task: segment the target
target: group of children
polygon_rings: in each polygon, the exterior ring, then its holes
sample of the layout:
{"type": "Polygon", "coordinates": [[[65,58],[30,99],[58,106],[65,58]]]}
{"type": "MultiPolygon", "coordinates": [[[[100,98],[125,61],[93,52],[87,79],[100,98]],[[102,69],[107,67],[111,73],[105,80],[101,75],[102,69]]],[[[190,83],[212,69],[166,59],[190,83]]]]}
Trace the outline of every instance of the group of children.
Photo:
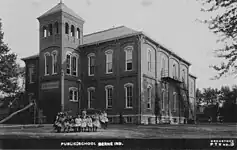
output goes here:
{"type": "Polygon", "coordinates": [[[86,113],[82,113],[81,117],[79,114],[77,117],[73,117],[66,114],[67,113],[60,112],[56,117],[55,124],[54,122],[54,127],[57,132],[61,132],[62,128],[64,132],[70,132],[71,130],[71,129],[75,132],[96,132],[98,128],[100,128],[102,123],[105,129],[107,126],[108,119],[107,118],[107,113],[105,118],[105,115],[101,114],[100,115],[96,113],[96,114],[91,116],[87,116],[86,113]]]}

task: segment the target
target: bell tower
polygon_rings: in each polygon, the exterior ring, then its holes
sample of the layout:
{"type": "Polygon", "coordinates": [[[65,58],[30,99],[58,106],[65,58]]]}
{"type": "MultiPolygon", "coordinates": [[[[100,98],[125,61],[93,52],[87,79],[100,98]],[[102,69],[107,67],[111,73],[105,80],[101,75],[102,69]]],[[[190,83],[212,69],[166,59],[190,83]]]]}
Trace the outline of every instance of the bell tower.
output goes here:
{"type": "Polygon", "coordinates": [[[69,84],[65,83],[68,78],[73,77],[73,79],[78,80],[80,72],[79,65],[79,59],[80,53],[78,48],[83,42],[83,28],[84,20],[79,16],[75,12],[69,8],[60,0],[58,4],[44,14],[37,18],[39,22],[39,67],[40,71],[39,76],[39,99],[40,107],[42,107],[44,115],[46,115],[48,122],[52,122],[57,112],[65,110],[65,105],[67,104],[68,96],[68,87],[65,86],[69,84]],[[70,58],[68,60],[68,53],[69,55],[70,58]],[[76,59],[72,58],[75,56],[76,59]]]}

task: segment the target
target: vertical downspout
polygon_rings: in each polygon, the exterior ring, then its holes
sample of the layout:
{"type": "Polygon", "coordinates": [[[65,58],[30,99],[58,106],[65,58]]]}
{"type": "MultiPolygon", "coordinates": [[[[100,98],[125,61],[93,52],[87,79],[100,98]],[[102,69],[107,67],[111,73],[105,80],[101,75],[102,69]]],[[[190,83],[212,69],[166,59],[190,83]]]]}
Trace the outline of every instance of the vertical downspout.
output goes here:
{"type": "Polygon", "coordinates": [[[141,55],[142,47],[141,49],[142,45],[142,36],[140,35],[138,35],[138,61],[137,59],[138,65],[137,64],[138,68],[138,88],[139,86],[138,91],[139,99],[138,97],[139,103],[138,101],[139,108],[138,106],[139,112],[138,111],[139,115],[138,115],[140,119],[141,120],[137,123],[140,124],[141,124],[142,120],[142,116],[141,103],[141,95],[142,97],[141,92],[141,76],[142,72],[141,67],[141,55]]]}

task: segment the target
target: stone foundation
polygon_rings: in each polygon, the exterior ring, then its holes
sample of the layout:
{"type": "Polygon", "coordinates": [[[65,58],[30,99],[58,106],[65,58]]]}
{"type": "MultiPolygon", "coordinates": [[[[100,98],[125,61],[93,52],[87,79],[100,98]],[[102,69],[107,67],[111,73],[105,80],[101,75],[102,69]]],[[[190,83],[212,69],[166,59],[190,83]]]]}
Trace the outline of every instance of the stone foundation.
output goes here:
{"type": "MultiPolygon", "coordinates": [[[[129,124],[146,124],[144,125],[151,124],[156,124],[156,117],[153,115],[142,115],[140,118],[140,115],[123,115],[124,123],[129,124]]],[[[185,117],[174,117],[164,116],[160,116],[162,117],[157,117],[157,124],[184,124],[185,117]]],[[[119,124],[120,123],[120,119],[119,115],[108,115],[109,123],[115,124],[119,124]]]]}

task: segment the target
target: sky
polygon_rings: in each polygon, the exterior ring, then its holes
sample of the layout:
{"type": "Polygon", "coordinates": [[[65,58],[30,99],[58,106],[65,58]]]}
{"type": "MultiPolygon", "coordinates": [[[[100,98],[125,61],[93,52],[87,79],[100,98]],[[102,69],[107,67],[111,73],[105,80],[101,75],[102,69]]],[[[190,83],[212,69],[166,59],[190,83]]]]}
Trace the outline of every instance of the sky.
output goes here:
{"type": "MultiPolygon", "coordinates": [[[[216,42],[217,38],[208,28],[206,24],[200,23],[197,19],[208,19],[209,15],[200,11],[201,6],[196,0],[62,0],[65,4],[85,20],[84,29],[84,34],[92,33],[114,27],[123,25],[136,30],[143,31],[160,43],[164,45],[192,64],[190,68],[190,72],[197,77],[197,88],[209,88],[207,87],[219,88],[224,85],[231,86],[237,83],[237,79],[229,76],[218,80],[209,80],[218,73],[208,66],[218,64],[222,61],[214,57],[213,49],[219,47],[216,42]]],[[[21,58],[39,53],[39,23],[37,19],[35,19],[59,3],[60,0],[0,0],[0,18],[2,19],[4,35],[4,42],[7,43],[11,50],[17,54],[21,65],[25,64],[19,59],[21,58]]]]}

